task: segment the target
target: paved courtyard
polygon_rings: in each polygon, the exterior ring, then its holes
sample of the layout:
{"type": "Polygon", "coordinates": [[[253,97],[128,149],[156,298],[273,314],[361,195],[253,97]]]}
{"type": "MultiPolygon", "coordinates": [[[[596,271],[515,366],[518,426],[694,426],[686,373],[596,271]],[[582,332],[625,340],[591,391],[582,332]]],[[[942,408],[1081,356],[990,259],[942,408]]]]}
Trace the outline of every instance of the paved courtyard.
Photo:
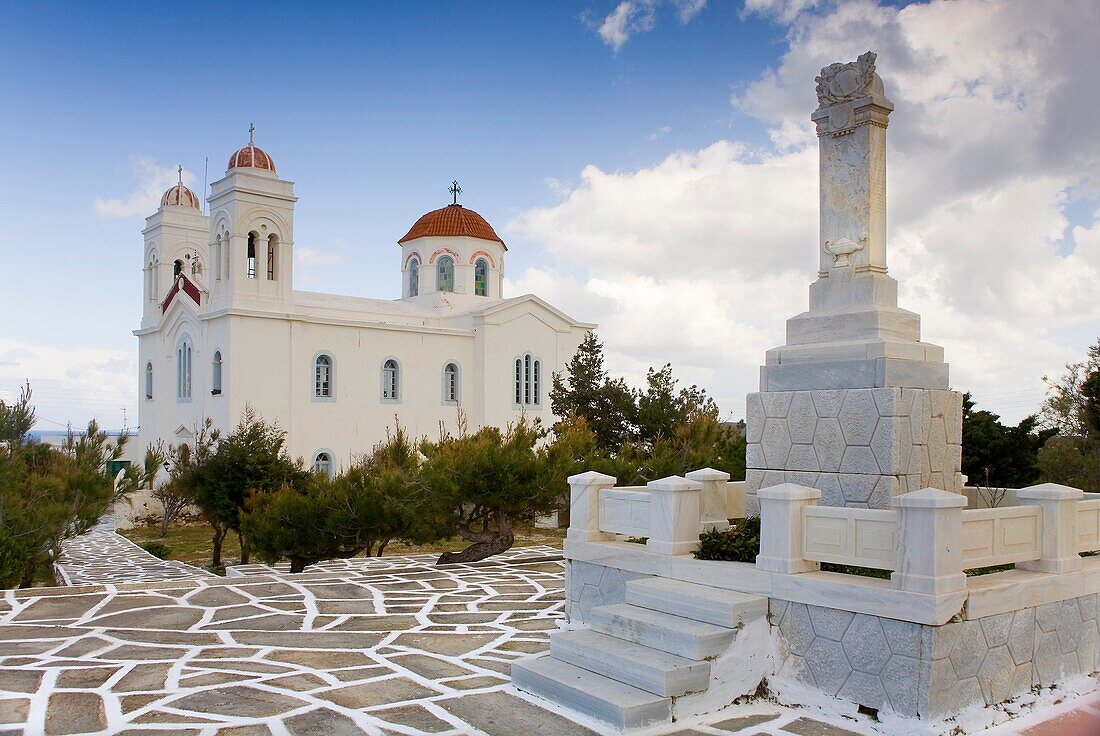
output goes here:
{"type": "MultiPolygon", "coordinates": [[[[4,592],[0,601],[0,733],[251,734],[524,734],[588,736],[594,732],[536,706],[510,688],[508,674],[511,661],[547,649],[547,635],[562,617],[564,575],[559,550],[549,547],[522,548],[475,565],[433,566],[434,555],[334,561],[293,576],[260,565],[237,571],[239,577],[196,576],[158,582],[122,582],[130,574],[140,580],[163,568],[140,548],[115,544],[105,529],[82,538],[66,558],[69,578],[87,580],[98,575],[106,584],[4,592]]],[[[826,717],[765,702],[729,709],[704,723],[658,728],[661,734],[700,735],[840,736],[871,732],[872,722],[826,717]]],[[[1072,720],[1100,716],[1082,705],[1061,716],[1072,720]]],[[[1073,733],[1062,727],[1048,733],[1073,733]]]]}

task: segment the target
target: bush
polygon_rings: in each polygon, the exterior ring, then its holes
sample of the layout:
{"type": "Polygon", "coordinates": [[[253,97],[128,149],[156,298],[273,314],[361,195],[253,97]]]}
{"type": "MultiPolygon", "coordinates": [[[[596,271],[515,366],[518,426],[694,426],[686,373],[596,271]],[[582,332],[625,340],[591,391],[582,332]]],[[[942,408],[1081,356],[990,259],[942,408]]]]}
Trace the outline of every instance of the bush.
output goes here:
{"type": "Polygon", "coordinates": [[[140,544],[140,547],[150,554],[160,559],[167,559],[171,551],[170,547],[162,542],[154,540],[140,544]]]}
{"type": "Polygon", "coordinates": [[[582,420],[562,421],[557,427],[552,441],[544,442],[548,433],[542,429],[538,419],[532,420],[522,416],[504,431],[494,427],[486,427],[473,434],[466,433],[463,422],[459,435],[444,435],[437,443],[423,442],[420,448],[426,459],[421,467],[420,482],[428,502],[426,508],[442,536],[456,535],[471,544],[460,552],[445,552],[439,557],[438,564],[474,562],[509,549],[514,541],[514,524],[530,522],[560,508],[568,495],[567,477],[578,471],[582,459],[594,450],[594,436],[582,420]]]}
{"type": "Polygon", "coordinates": [[[332,480],[316,473],[295,488],[285,486],[274,492],[252,494],[241,517],[242,529],[265,561],[274,562],[281,558],[290,559],[292,573],[300,572],[308,565],[322,560],[374,553],[380,556],[390,540],[399,539],[414,542],[433,541],[441,535],[425,508],[427,497],[418,486],[419,459],[415,446],[399,426],[395,433],[374,448],[371,454],[359,460],[347,472],[332,480]]]}
{"type": "Polygon", "coordinates": [[[700,535],[700,548],[694,553],[695,559],[742,562],[755,562],[760,546],[760,517],[750,517],[745,519],[735,520],[728,530],[711,530],[700,535]]]}
{"type": "Polygon", "coordinates": [[[83,436],[70,433],[63,446],[55,447],[28,441],[27,434],[36,422],[28,386],[13,405],[0,401],[0,588],[31,586],[41,573],[47,573],[60,552],[63,541],[91,529],[113,503],[134,487],[139,480],[137,470],[129,467],[118,484],[109,470],[112,463],[121,457],[126,437],[120,437],[114,445],[92,420],[83,436]]]}

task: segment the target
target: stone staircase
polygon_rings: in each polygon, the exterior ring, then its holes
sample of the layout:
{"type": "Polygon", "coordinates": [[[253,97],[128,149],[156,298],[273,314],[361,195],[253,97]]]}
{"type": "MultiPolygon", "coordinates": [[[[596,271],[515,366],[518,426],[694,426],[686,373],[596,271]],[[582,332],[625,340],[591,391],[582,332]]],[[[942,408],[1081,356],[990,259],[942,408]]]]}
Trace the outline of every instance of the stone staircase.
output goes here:
{"type": "MultiPolygon", "coordinates": [[[[511,675],[515,687],[622,730],[672,722],[676,699],[705,692],[717,676],[712,670],[717,659],[730,651],[739,631],[752,621],[766,617],[768,606],[767,598],[664,578],[655,577],[631,581],[626,584],[626,603],[599,607],[590,610],[590,628],[550,632],[550,653],[514,662],[511,675]]],[[[731,693],[725,705],[743,693],[731,693]]]]}

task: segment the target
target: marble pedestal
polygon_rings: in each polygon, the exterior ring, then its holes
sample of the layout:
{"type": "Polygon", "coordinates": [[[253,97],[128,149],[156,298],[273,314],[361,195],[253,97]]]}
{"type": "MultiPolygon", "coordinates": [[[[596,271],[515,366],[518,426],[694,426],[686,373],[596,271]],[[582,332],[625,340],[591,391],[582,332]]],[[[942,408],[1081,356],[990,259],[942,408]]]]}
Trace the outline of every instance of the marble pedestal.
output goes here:
{"type": "Polygon", "coordinates": [[[951,390],[890,387],[761,392],[747,395],[746,514],[758,513],[759,503],[755,494],[760,488],[791,482],[822,490],[820,505],[889,509],[891,497],[930,486],[957,493],[962,491],[961,458],[962,394],[951,390]]]}

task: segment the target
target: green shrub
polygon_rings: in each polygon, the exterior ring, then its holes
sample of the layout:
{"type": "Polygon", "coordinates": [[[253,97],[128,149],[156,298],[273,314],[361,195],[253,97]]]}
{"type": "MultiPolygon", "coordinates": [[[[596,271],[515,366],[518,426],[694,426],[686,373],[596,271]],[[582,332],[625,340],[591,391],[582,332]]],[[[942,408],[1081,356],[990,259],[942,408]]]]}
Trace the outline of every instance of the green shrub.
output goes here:
{"type": "Polygon", "coordinates": [[[700,535],[700,548],[694,553],[695,559],[742,562],[755,562],[760,546],[760,517],[750,517],[745,519],[735,520],[728,530],[711,530],[700,535]]]}
{"type": "Polygon", "coordinates": [[[171,551],[170,547],[164,543],[159,541],[154,540],[140,544],[141,548],[150,554],[160,559],[167,559],[171,551]]]}

